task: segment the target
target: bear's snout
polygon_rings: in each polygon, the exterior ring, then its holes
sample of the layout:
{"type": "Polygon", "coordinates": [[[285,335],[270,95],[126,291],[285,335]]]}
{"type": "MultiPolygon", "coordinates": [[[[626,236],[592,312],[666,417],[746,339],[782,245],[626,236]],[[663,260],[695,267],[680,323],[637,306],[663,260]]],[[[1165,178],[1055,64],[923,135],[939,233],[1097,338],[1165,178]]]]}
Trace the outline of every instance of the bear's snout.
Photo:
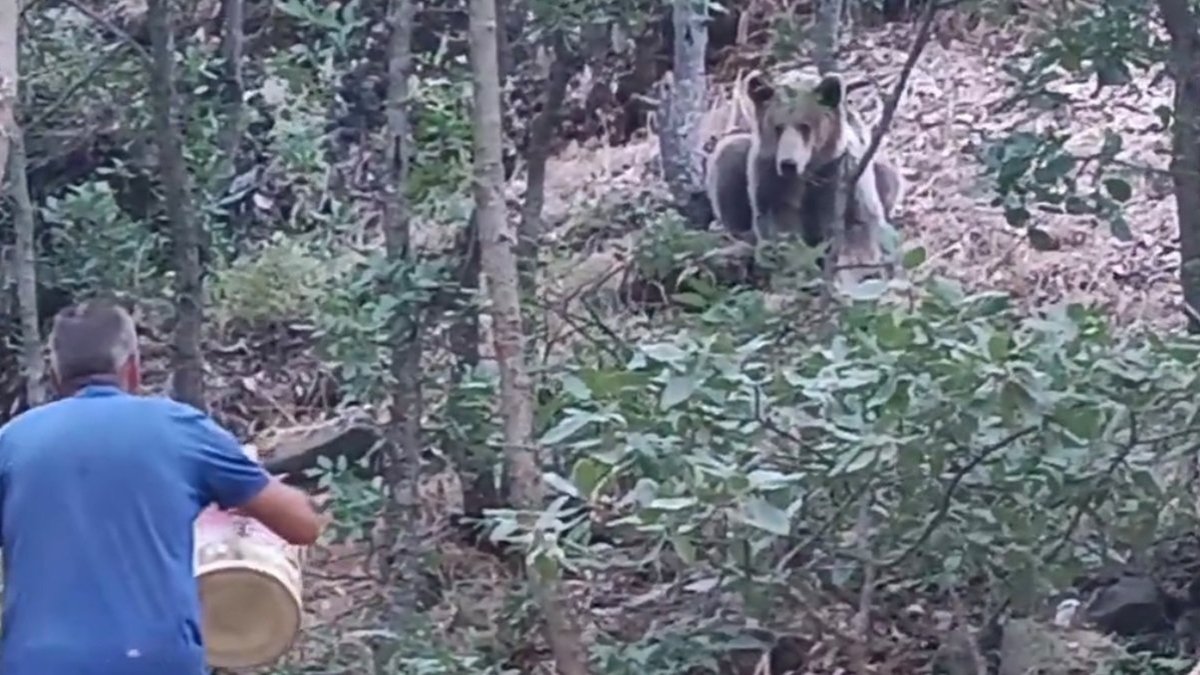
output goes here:
{"type": "Polygon", "coordinates": [[[788,176],[795,176],[799,171],[799,167],[797,162],[794,159],[786,158],[784,159],[780,159],[778,163],[778,170],[781,175],[788,176]]]}

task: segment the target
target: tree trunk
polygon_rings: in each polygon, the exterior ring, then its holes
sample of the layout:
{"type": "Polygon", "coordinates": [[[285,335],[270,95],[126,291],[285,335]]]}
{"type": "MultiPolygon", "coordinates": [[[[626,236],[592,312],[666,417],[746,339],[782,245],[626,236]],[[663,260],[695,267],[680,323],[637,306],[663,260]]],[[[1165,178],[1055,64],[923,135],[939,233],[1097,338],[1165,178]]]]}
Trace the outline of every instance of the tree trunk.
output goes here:
{"type": "Polygon", "coordinates": [[[704,190],[703,169],[703,155],[700,124],[706,108],[705,56],[707,44],[707,4],[689,0],[673,0],[674,51],[672,83],[664,89],[661,104],[664,113],[659,134],[664,177],[680,211],[692,227],[706,228],[714,215],[704,190]]]}
{"type": "MultiPolygon", "coordinates": [[[[473,302],[460,300],[456,301],[449,331],[449,344],[456,361],[452,376],[455,382],[459,382],[467,369],[474,368],[480,361],[480,327],[477,307],[473,302]]],[[[457,234],[456,243],[459,259],[455,277],[461,293],[460,298],[476,297],[480,286],[480,248],[476,213],[472,211],[468,224],[457,234]]]]}
{"type": "Polygon", "coordinates": [[[35,215],[29,192],[24,145],[22,131],[16,121],[16,110],[19,88],[18,42],[21,4],[18,0],[0,0],[0,133],[0,183],[8,170],[8,192],[13,201],[13,217],[15,233],[14,272],[17,290],[17,307],[21,329],[20,363],[24,378],[26,406],[33,407],[44,401],[44,363],[42,355],[37,293],[37,268],[35,215]]]}
{"type": "Polygon", "coordinates": [[[1175,82],[1174,111],[1175,118],[1172,133],[1172,157],[1170,168],[1173,180],[1180,234],[1181,260],[1180,273],[1189,333],[1200,333],[1200,33],[1197,18],[1186,0],[1157,0],[1171,43],[1170,69],[1175,82]]]}
{"type": "MultiPolygon", "coordinates": [[[[540,511],[543,507],[541,474],[533,444],[533,405],[532,388],[526,366],[517,274],[517,263],[508,226],[503,192],[502,137],[495,0],[470,0],[470,52],[474,85],[473,115],[476,211],[483,271],[488,277],[495,354],[500,372],[500,408],[503,419],[506,472],[514,500],[520,508],[540,511]]],[[[587,657],[575,617],[559,592],[557,578],[540,576],[532,566],[528,571],[545,618],[544,629],[559,672],[565,675],[586,675],[587,657]]]]}
{"type": "Polygon", "coordinates": [[[544,208],[546,167],[550,146],[554,138],[561,109],[573,68],[572,57],[561,34],[556,32],[551,39],[551,63],[547,77],[541,109],[532,122],[526,151],[527,181],[518,234],[518,245],[517,252],[520,276],[520,291],[527,297],[534,297],[536,293],[536,281],[538,246],[542,231],[542,213],[544,208]]]}
{"type": "Polygon", "coordinates": [[[25,381],[26,405],[31,408],[45,401],[44,376],[45,372],[40,332],[40,325],[37,298],[37,266],[35,220],[34,208],[30,197],[26,169],[26,158],[22,130],[14,124],[9,127],[9,192],[14,204],[13,216],[16,238],[15,258],[18,308],[22,335],[21,346],[21,363],[25,381]]]}
{"type": "MultiPolygon", "coordinates": [[[[20,0],[0,0],[0,130],[11,133],[15,130],[15,108],[18,98],[19,69],[18,56],[18,42],[21,6],[20,0]]],[[[8,137],[4,134],[0,134],[0,184],[3,180],[4,172],[9,165],[8,155],[10,151],[8,137]]]]}
{"type": "Polygon", "coordinates": [[[223,105],[223,119],[218,138],[218,143],[221,153],[217,169],[212,175],[218,186],[224,188],[236,173],[238,152],[242,135],[243,124],[242,119],[244,88],[242,69],[244,46],[244,0],[223,0],[223,27],[221,51],[224,64],[224,80],[222,93],[223,105]]]}
{"type": "Polygon", "coordinates": [[[843,0],[820,0],[818,8],[814,33],[816,64],[821,75],[836,71],[838,67],[837,56],[841,26],[841,18],[843,11],[843,0]]]}
{"type": "MultiPolygon", "coordinates": [[[[385,583],[395,589],[394,606],[399,612],[416,607],[417,562],[419,558],[416,536],[418,518],[417,483],[419,478],[421,397],[420,381],[421,333],[421,308],[402,304],[392,315],[392,374],[395,381],[388,432],[390,452],[387,464],[387,476],[392,496],[386,518],[387,553],[383,554],[385,583]]],[[[384,230],[388,259],[400,269],[411,269],[413,260],[410,242],[410,215],[406,189],[411,154],[408,79],[411,72],[411,42],[414,12],[413,0],[391,0],[389,10],[390,36],[386,109],[387,126],[384,153],[387,168],[384,188],[384,230]]]]}
{"type": "Polygon", "coordinates": [[[202,286],[198,229],[190,213],[188,178],[183,152],[181,135],[175,119],[175,97],[173,77],[173,40],[169,0],[147,0],[147,23],[152,45],[152,58],[150,66],[150,90],[166,216],[169,222],[173,248],[176,318],[173,343],[171,396],[205,411],[202,355],[201,351],[202,309],[202,286]]]}

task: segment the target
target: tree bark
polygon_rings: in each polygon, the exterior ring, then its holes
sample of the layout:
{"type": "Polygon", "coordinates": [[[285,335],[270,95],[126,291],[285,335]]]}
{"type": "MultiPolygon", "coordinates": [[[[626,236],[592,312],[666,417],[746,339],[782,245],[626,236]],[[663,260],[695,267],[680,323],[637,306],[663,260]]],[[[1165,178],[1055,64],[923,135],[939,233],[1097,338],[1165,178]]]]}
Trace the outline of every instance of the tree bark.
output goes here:
{"type": "Polygon", "coordinates": [[[147,0],[147,25],[151,39],[150,90],[166,216],[169,222],[173,248],[176,318],[173,340],[171,396],[205,411],[201,334],[203,318],[199,231],[190,211],[188,177],[183,151],[181,134],[175,118],[175,97],[173,75],[173,38],[168,0],[147,0]]]}
{"type": "MultiPolygon", "coordinates": [[[[479,364],[480,330],[478,310],[474,303],[459,300],[455,303],[453,316],[449,330],[449,344],[456,361],[452,376],[454,382],[460,382],[465,371],[479,364]]],[[[455,278],[463,298],[476,296],[480,287],[480,244],[476,213],[472,211],[468,224],[456,236],[456,247],[459,257],[455,278]]]]}
{"type": "Polygon", "coordinates": [[[244,0],[223,0],[223,26],[221,50],[224,63],[223,104],[223,118],[218,140],[221,156],[213,178],[222,186],[234,176],[237,166],[236,161],[243,130],[243,110],[244,84],[242,70],[245,37],[244,32],[244,0]]]}
{"type": "Polygon", "coordinates": [[[816,64],[821,75],[836,71],[838,66],[837,57],[841,26],[841,18],[843,11],[843,0],[820,0],[817,13],[814,35],[816,64]]]}
{"type": "MultiPolygon", "coordinates": [[[[386,520],[388,554],[381,556],[385,582],[395,590],[394,605],[397,611],[414,608],[417,602],[417,542],[418,504],[417,483],[419,478],[421,398],[420,363],[421,353],[420,308],[402,305],[392,316],[392,356],[391,371],[395,382],[388,431],[390,453],[387,464],[387,476],[392,495],[386,520]]],[[[414,11],[412,0],[391,0],[389,10],[390,36],[386,109],[387,126],[384,153],[387,171],[384,188],[384,231],[388,258],[396,267],[411,269],[413,261],[410,238],[410,213],[406,190],[411,153],[408,79],[412,70],[411,45],[414,11]]]]}
{"type": "Polygon", "coordinates": [[[545,199],[545,186],[546,168],[550,145],[554,138],[561,109],[572,72],[572,57],[561,34],[556,32],[551,39],[551,63],[547,77],[541,109],[532,122],[528,144],[526,149],[527,181],[519,228],[517,253],[520,277],[520,290],[527,298],[536,295],[536,278],[538,249],[543,227],[542,216],[545,199]]]}
{"type": "Polygon", "coordinates": [[[36,237],[34,209],[30,196],[26,170],[26,154],[21,130],[15,123],[9,127],[9,191],[14,207],[13,215],[16,238],[15,257],[18,309],[21,328],[21,363],[25,381],[26,406],[31,407],[37,406],[45,400],[44,376],[45,375],[37,297],[37,272],[36,237]]]}
{"type": "MultiPolygon", "coordinates": [[[[530,378],[526,369],[524,341],[518,291],[517,264],[503,196],[502,125],[500,106],[500,84],[497,60],[496,0],[471,0],[469,30],[474,89],[473,119],[476,214],[480,240],[481,264],[488,281],[493,327],[494,348],[500,372],[500,408],[503,419],[504,452],[511,496],[520,508],[539,511],[543,508],[541,475],[533,443],[533,399],[530,378]]],[[[529,576],[545,618],[544,629],[559,672],[568,675],[587,675],[587,656],[573,611],[560,594],[557,578],[542,576],[531,566],[529,576]]]]}
{"type": "Polygon", "coordinates": [[[20,0],[0,0],[0,128],[4,133],[0,135],[0,183],[4,177],[4,172],[9,165],[9,135],[15,132],[15,108],[18,98],[19,69],[18,56],[18,42],[21,6],[20,0]]]}
{"type": "Polygon", "coordinates": [[[703,171],[703,152],[700,134],[700,125],[706,106],[705,56],[707,44],[707,4],[691,0],[672,0],[674,36],[673,75],[671,85],[663,91],[663,117],[660,130],[660,151],[665,179],[678,208],[692,227],[706,228],[714,215],[704,190],[703,171]]]}
{"type": "Polygon", "coordinates": [[[0,0],[0,183],[8,170],[8,192],[13,201],[13,217],[15,233],[14,272],[17,290],[17,308],[21,330],[20,362],[24,378],[26,405],[32,408],[45,400],[44,381],[45,370],[41,347],[40,325],[37,298],[37,268],[35,214],[29,192],[24,145],[22,131],[15,120],[19,89],[19,64],[18,51],[20,4],[19,0],[0,0]]]}
{"type": "Polygon", "coordinates": [[[1158,0],[1158,5],[1171,43],[1170,68],[1175,84],[1174,107],[1174,122],[1172,130],[1172,155],[1170,170],[1173,179],[1180,235],[1181,261],[1180,274],[1189,332],[1200,333],[1200,35],[1197,18],[1187,0],[1158,0]]]}

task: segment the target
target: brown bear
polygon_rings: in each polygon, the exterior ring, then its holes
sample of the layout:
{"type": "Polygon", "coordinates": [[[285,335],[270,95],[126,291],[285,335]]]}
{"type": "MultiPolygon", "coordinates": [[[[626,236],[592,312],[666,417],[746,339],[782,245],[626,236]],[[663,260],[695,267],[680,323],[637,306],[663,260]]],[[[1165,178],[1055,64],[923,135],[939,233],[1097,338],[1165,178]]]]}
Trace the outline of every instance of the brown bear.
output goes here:
{"type": "MultiPolygon", "coordinates": [[[[732,134],[718,142],[706,161],[706,190],[717,219],[732,233],[746,239],[769,239],[780,233],[799,234],[808,245],[817,246],[831,237],[826,223],[832,204],[832,193],[824,187],[834,184],[839,162],[846,157],[855,161],[865,153],[869,138],[864,123],[846,104],[844,82],[837,74],[777,87],[757,73],[746,80],[746,93],[754,119],[753,132],[732,134]]],[[[847,203],[846,228],[848,240],[875,242],[875,229],[890,218],[905,186],[899,172],[891,163],[881,158],[873,158],[871,167],[864,171],[847,203]]]]}

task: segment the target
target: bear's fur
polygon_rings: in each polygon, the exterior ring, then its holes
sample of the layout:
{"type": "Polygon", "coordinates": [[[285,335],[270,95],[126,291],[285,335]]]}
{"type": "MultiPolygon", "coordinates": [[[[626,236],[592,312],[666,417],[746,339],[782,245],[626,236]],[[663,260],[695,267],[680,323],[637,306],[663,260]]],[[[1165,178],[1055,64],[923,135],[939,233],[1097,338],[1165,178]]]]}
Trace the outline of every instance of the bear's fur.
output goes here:
{"type": "MultiPolygon", "coordinates": [[[[865,153],[868,137],[864,123],[844,102],[845,86],[837,74],[788,86],[773,86],[759,74],[747,79],[747,92],[754,118],[754,132],[728,135],[715,146],[706,163],[706,189],[716,217],[732,233],[745,239],[768,239],[779,233],[799,234],[809,245],[816,246],[829,239],[827,219],[832,210],[834,193],[824,188],[834,184],[842,159],[858,160],[865,153]]],[[[890,218],[905,188],[898,170],[885,159],[875,157],[847,201],[846,230],[852,245],[873,244],[875,229],[890,218]]]]}

